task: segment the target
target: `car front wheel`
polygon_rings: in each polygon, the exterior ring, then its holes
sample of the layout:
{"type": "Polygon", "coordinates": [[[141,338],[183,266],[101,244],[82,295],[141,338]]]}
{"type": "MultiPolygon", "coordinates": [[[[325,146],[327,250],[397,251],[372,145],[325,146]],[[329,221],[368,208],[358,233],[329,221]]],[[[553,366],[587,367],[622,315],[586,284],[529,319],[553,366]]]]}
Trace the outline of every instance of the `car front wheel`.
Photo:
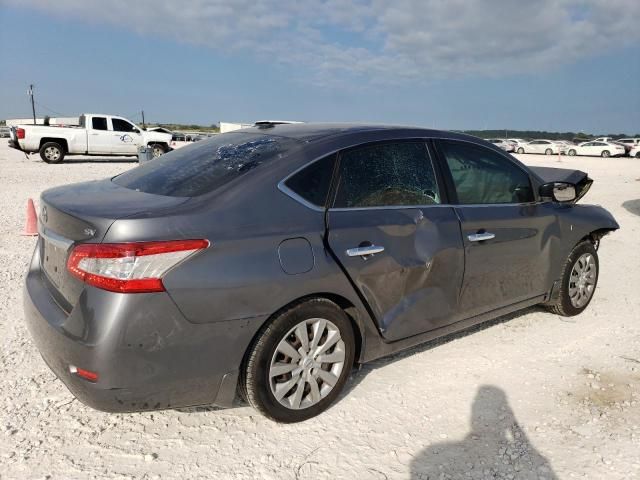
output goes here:
{"type": "Polygon", "coordinates": [[[521,147],[517,149],[517,153],[520,154],[524,154],[525,152],[525,150],[521,147]]]}
{"type": "Polygon", "coordinates": [[[608,150],[604,150],[603,152],[602,150],[601,156],[604,158],[610,157],[610,152],[608,150]]]}
{"type": "Polygon", "coordinates": [[[575,156],[577,152],[576,151],[575,149],[571,149],[568,151],[568,155],[571,156],[575,156]]]}
{"type": "Polygon", "coordinates": [[[564,265],[559,294],[557,299],[548,305],[554,313],[564,316],[573,316],[582,313],[587,307],[593,297],[597,284],[599,272],[599,261],[597,252],[592,242],[584,241],[575,246],[569,255],[564,265]]]}
{"type": "Polygon", "coordinates": [[[156,158],[166,153],[166,149],[163,145],[159,144],[154,144],[150,147],[152,148],[152,152],[153,158],[156,158]]]}
{"type": "Polygon", "coordinates": [[[546,149],[545,152],[546,155],[552,155],[553,153],[552,149],[546,149]]]}
{"type": "Polygon", "coordinates": [[[328,408],[338,396],[347,380],[354,361],[355,349],[354,335],[350,320],[342,309],[329,300],[318,298],[297,304],[279,314],[262,329],[250,348],[241,371],[240,393],[251,405],[266,416],[279,422],[288,423],[303,421],[319,414],[328,408]]]}

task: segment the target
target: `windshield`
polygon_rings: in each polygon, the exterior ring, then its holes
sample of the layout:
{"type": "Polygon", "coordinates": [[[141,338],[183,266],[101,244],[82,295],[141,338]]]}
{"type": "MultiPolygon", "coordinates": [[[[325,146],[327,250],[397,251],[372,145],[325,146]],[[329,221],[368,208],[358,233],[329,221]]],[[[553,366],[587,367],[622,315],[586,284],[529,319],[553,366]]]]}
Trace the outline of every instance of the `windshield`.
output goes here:
{"type": "Polygon", "coordinates": [[[165,196],[188,197],[197,196],[210,192],[260,166],[283,157],[298,143],[293,139],[250,133],[228,133],[195,143],[191,146],[171,152],[114,178],[114,182],[121,186],[142,192],[165,196]]]}

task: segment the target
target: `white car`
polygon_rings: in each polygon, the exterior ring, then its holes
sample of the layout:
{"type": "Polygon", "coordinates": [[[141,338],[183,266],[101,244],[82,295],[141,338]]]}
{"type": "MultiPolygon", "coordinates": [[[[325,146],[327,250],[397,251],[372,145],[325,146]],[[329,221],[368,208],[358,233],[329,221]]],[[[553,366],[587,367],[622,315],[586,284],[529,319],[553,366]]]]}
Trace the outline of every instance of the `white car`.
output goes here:
{"type": "Polygon", "coordinates": [[[571,156],[579,155],[608,157],[613,156],[624,156],[626,152],[625,146],[609,142],[593,141],[582,143],[569,149],[567,153],[571,156]]]}
{"type": "Polygon", "coordinates": [[[541,139],[539,140],[534,140],[524,144],[519,145],[516,150],[519,154],[527,153],[544,154],[549,155],[553,154],[557,154],[564,151],[564,147],[559,144],[555,142],[550,140],[541,139]]]}
{"type": "Polygon", "coordinates": [[[515,145],[516,150],[518,146],[528,143],[528,141],[523,139],[515,138],[508,138],[510,139],[506,139],[506,141],[511,143],[515,145]]]}
{"type": "Polygon", "coordinates": [[[616,140],[617,143],[620,143],[625,145],[631,148],[635,147],[640,146],[640,138],[624,138],[616,140]]]}
{"type": "Polygon", "coordinates": [[[514,152],[515,150],[515,145],[512,143],[506,140],[500,139],[488,139],[487,141],[497,146],[503,150],[507,152],[514,152]]]}
{"type": "Polygon", "coordinates": [[[131,156],[137,155],[139,147],[146,147],[151,149],[154,157],[160,156],[170,150],[171,135],[165,133],[146,131],[123,117],[99,114],[84,114],[79,117],[79,126],[19,125],[11,129],[10,147],[29,153],[39,152],[42,160],[48,163],[59,163],[68,155],[86,155],[131,156]]]}
{"type": "Polygon", "coordinates": [[[630,157],[634,157],[640,159],[640,145],[634,147],[630,150],[629,155],[630,157]]]}

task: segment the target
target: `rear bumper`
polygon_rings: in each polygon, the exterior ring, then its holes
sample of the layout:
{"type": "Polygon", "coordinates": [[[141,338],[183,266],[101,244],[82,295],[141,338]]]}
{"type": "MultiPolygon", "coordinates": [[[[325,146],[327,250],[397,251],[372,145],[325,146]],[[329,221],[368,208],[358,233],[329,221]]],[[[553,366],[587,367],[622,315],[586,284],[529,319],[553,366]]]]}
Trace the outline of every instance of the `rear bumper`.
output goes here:
{"type": "Polygon", "coordinates": [[[24,307],[26,322],[35,343],[46,363],[80,401],[95,409],[111,412],[127,412],[211,404],[230,406],[235,396],[238,372],[246,349],[264,319],[256,318],[196,325],[187,321],[166,293],[124,295],[105,292],[88,286],[69,315],[57,305],[51,296],[39,268],[37,247],[24,286],[24,307]],[[99,376],[97,383],[91,383],[71,372],[71,366],[97,372],[99,376]]]}
{"type": "Polygon", "coordinates": [[[8,146],[15,149],[23,151],[22,150],[22,148],[20,146],[18,141],[16,140],[10,139],[8,142],[8,146]]]}

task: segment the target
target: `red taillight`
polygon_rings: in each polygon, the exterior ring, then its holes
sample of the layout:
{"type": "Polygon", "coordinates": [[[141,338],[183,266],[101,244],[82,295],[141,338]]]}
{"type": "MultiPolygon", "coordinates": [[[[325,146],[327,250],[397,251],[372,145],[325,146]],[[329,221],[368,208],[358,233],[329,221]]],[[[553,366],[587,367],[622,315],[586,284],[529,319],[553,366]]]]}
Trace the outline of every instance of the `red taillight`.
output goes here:
{"type": "Polygon", "coordinates": [[[24,139],[25,137],[25,130],[22,128],[17,128],[16,131],[16,135],[17,139],[24,139]]]}
{"type": "Polygon", "coordinates": [[[67,268],[70,273],[84,282],[98,288],[110,291],[124,293],[139,293],[164,291],[162,276],[170,269],[198,251],[208,247],[210,243],[206,240],[180,240],[176,241],[141,242],[135,243],[80,244],[72,250],[67,263],[67,268]]]}
{"type": "Polygon", "coordinates": [[[87,370],[70,365],[69,369],[71,373],[72,373],[84,379],[93,383],[97,382],[99,377],[98,373],[87,370]]]}

